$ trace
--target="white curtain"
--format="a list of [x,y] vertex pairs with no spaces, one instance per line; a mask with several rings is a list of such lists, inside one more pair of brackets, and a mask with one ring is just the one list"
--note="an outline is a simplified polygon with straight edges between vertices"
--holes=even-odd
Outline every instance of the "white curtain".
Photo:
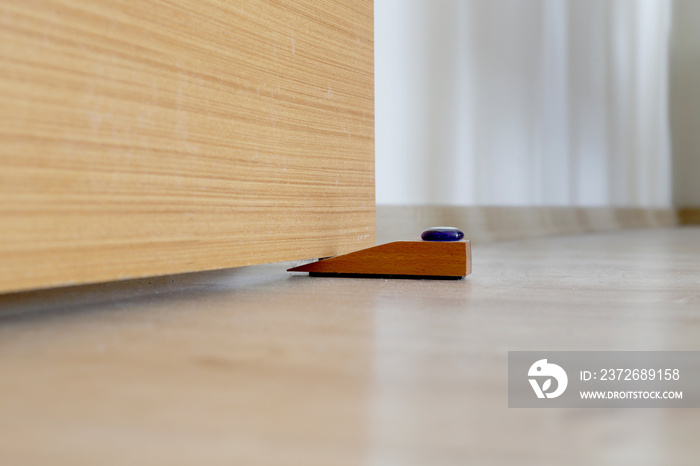
[[669,206],[671,202],[671,168],[668,114],[668,48],[671,13],[670,0],[375,0],[375,32],[377,203],[384,204],[643,206]]

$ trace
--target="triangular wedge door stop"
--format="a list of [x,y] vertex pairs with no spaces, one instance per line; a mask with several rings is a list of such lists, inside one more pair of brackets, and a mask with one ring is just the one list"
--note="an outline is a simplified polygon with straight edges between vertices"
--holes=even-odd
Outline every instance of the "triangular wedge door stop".
[[288,272],[309,272],[311,276],[359,277],[378,278],[454,279],[461,279],[471,273],[471,249],[470,240],[449,242],[419,241],[402,241],[389,243],[318,261],[289,269]]

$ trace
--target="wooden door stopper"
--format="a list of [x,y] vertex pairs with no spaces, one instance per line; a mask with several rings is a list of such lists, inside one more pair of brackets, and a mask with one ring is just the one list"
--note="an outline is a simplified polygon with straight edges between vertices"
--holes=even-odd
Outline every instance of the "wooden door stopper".
[[450,279],[461,279],[471,273],[471,248],[470,241],[452,241],[448,242],[428,241],[401,241],[389,243],[295,267],[288,270],[290,272],[309,272],[310,276],[357,277],[380,278]]

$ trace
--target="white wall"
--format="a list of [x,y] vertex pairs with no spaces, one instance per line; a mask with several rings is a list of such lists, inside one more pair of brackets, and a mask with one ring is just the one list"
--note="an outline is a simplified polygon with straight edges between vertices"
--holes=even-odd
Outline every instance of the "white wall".
[[375,29],[377,200],[379,204],[605,205],[667,206],[671,200],[671,173],[667,102],[667,50],[671,8],[669,0],[375,0]]
[[674,0],[674,22],[671,46],[671,115],[673,139],[674,167],[674,202],[680,206],[700,206],[700,0]]

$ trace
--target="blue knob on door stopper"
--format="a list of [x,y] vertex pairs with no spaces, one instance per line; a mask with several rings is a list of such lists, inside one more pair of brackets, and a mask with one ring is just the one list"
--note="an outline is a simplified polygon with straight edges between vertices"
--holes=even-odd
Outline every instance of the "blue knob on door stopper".
[[450,242],[459,241],[464,238],[464,233],[460,230],[456,228],[452,227],[434,227],[424,231],[421,235],[421,238],[425,241],[446,242]]

